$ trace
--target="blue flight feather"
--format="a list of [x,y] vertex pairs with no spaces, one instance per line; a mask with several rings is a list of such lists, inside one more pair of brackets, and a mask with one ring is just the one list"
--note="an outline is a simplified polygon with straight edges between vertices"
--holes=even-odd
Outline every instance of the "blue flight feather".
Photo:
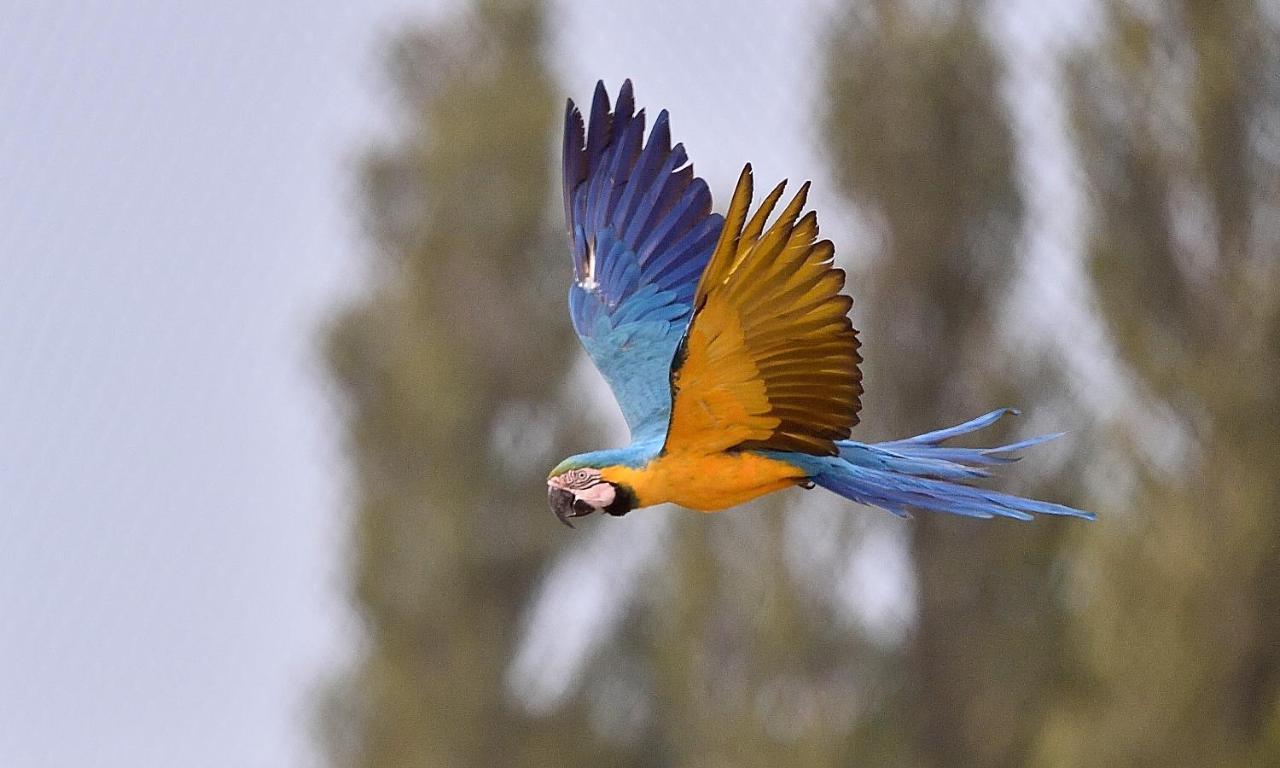
[[672,146],[668,112],[660,111],[645,141],[645,112],[635,112],[631,82],[625,81],[612,110],[604,84],[598,82],[586,124],[571,100],[566,107],[563,169],[564,197],[575,279],[569,297],[571,320],[587,352],[608,382],[636,441],[644,442],[665,435],[670,413],[669,365],[691,317],[694,291],[719,236],[724,218],[711,212],[711,194],[705,182],[694,174],[682,144]]

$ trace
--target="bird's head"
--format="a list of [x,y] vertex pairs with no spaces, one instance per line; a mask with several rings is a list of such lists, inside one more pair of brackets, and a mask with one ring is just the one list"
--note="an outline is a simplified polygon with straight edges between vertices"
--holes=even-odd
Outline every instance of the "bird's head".
[[563,523],[572,528],[571,518],[586,516],[594,512],[602,512],[615,516],[622,516],[636,507],[636,496],[623,484],[606,479],[604,468],[589,466],[576,466],[568,461],[553,470],[547,481],[549,505],[556,516]]

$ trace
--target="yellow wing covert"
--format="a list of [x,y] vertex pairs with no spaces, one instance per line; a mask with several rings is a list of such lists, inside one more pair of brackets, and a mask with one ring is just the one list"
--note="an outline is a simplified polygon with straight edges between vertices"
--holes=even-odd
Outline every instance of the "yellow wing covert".
[[816,241],[818,230],[815,212],[800,216],[810,184],[806,183],[766,232],[765,222],[783,194],[785,180],[768,195],[748,222],[747,215],[752,196],[752,166],[746,165],[739,179],[716,248],[701,278],[694,299],[694,314],[672,366],[672,413],[664,450],[709,453],[732,450],[761,449],[835,455],[834,441],[848,438],[857,421],[862,390],[857,336],[847,315],[853,301],[842,293],[846,273],[832,265],[834,248],[829,240]]

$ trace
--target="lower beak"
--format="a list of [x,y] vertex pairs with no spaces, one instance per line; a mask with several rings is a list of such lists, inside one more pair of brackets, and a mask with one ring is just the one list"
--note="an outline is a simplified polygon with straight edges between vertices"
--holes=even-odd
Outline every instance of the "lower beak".
[[574,527],[570,521],[571,518],[584,516],[590,514],[590,510],[583,512],[576,511],[574,507],[575,497],[571,492],[560,488],[548,487],[548,501],[553,512],[560,521],[570,528]]

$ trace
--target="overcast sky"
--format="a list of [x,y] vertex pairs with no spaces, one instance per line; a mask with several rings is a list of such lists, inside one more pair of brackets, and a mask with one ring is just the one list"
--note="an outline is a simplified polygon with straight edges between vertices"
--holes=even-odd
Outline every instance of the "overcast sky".
[[[234,0],[194,10],[165,2],[31,2],[9,3],[0,17],[0,712],[0,766],[304,766],[314,760],[308,703],[327,672],[348,656],[355,630],[341,593],[346,510],[341,442],[317,357],[318,327],[361,275],[362,254],[353,223],[353,159],[385,126],[388,109],[378,47],[403,20],[435,15],[440,3]],[[568,93],[585,102],[596,79],[635,78],[640,103],[672,110],[674,130],[714,189],[726,188],[747,159],[759,178],[814,178],[813,206],[832,211],[836,198],[813,148],[816,75],[828,0],[810,0],[783,13],[774,2],[605,4],[573,0],[556,9],[556,66]],[[825,230],[837,235],[852,225],[827,215]]]

